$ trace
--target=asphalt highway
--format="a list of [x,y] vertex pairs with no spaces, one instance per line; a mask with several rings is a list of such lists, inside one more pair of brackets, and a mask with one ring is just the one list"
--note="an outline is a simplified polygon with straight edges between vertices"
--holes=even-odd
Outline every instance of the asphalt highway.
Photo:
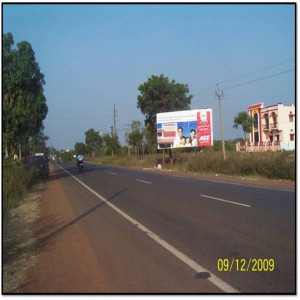
[[260,187],[192,178],[148,171],[143,171],[92,164],[85,164],[84,172],[79,172],[75,163],[60,163],[55,168],[64,191],[67,196],[81,227],[93,248],[109,285],[108,292],[115,293],[294,293],[296,288],[295,279],[295,191],[276,188]]

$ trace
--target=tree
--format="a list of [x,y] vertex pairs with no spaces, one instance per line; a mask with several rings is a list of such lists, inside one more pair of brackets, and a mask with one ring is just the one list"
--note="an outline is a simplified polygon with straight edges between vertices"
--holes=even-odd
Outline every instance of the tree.
[[145,122],[145,126],[149,125],[149,130],[152,134],[156,134],[156,115],[157,113],[173,111],[186,110],[190,109],[191,98],[194,96],[190,95],[186,95],[190,92],[187,84],[183,84],[177,83],[173,80],[170,82],[168,78],[162,74],[159,76],[152,75],[148,80],[148,81],[138,86],[138,90],[140,91],[140,95],[138,95],[138,101],[137,106],[146,117]]
[[117,135],[114,135],[110,136],[109,134],[105,134],[103,137],[103,141],[105,142],[106,148],[106,154],[111,154],[113,157],[121,148]]
[[48,150],[46,146],[46,141],[50,138],[43,133],[43,128],[41,128],[41,129],[39,132],[29,139],[30,151],[31,155],[34,155],[34,153],[39,152],[47,154],[48,152]]
[[152,130],[151,129],[149,125],[148,125],[143,128],[143,133],[145,140],[145,147],[146,152],[150,153],[151,154],[155,152],[157,147],[157,140],[156,129]]
[[94,157],[95,156],[95,152],[102,147],[103,141],[102,137],[99,134],[99,132],[97,132],[93,129],[90,129],[85,132],[86,138],[85,137],[85,142],[87,146],[87,150],[90,156]]
[[252,119],[247,112],[239,112],[237,116],[234,119],[234,123],[233,127],[237,129],[238,129],[238,126],[241,125],[244,132],[245,140],[247,139],[247,134],[251,132],[252,128],[253,121]]
[[39,65],[36,61],[34,52],[29,42],[25,41],[18,43],[15,49],[13,49],[14,41],[11,33],[3,34],[3,88],[2,92],[3,100],[3,146],[14,151],[17,145],[28,142],[29,138],[37,134],[43,129],[43,121],[47,114],[48,109],[43,88],[45,84],[44,76],[40,71]]
[[141,148],[142,148],[143,142],[143,138],[144,138],[143,134],[143,130],[141,126],[141,122],[139,121],[132,121],[131,127],[131,131],[128,135],[128,143],[129,145],[134,147],[136,156],[137,154],[138,156]]
[[84,155],[88,153],[86,144],[77,142],[76,143],[74,147],[75,154],[78,154],[76,155],[80,154]]

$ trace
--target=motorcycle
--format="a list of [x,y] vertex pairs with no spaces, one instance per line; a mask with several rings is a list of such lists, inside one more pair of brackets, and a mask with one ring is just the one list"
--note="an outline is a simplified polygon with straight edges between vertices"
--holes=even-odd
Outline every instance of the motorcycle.
[[79,173],[80,172],[84,171],[83,170],[84,165],[83,161],[79,161],[78,164]]

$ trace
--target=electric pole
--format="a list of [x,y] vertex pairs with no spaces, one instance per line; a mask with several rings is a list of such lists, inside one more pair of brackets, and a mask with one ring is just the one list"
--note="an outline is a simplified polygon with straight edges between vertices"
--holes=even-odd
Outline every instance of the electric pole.
[[126,124],[125,127],[126,125],[126,132],[125,137],[126,135],[126,140],[128,147],[128,156],[130,156],[130,149],[129,140],[130,128],[130,124]]
[[114,106],[114,111],[113,109],[114,117],[114,122],[113,135],[116,136],[116,112],[117,112],[115,108],[115,103]]
[[222,145],[223,157],[225,161],[226,159],[225,149],[224,136],[223,121],[222,116],[221,99],[221,98],[223,95],[223,90],[221,95],[220,92],[218,84],[217,85],[217,91],[216,96],[218,97],[219,101],[219,107],[220,119],[221,131]]

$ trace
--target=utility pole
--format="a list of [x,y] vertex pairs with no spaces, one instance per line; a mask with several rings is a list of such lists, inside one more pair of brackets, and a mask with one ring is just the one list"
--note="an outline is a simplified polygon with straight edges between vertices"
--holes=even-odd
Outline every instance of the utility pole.
[[220,93],[220,90],[218,84],[217,85],[217,91],[216,96],[218,97],[219,101],[219,107],[220,119],[221,131],[222,145],[223,157],[225,161],[226,159],[225,149],[224,136],[223,121],[222,116],[221,99],[222,95],[223,97],[223,90],[221,95]]
[[130,128],[130,124],[126,124],[125,127],[126,125],[126,132],[125,137],[126,135],[126,140],[128,147],[128,156],[130,156],[130,151],[129,138]]
[[116,136],[116,112],[117,112],[115,108],[115,103],[114,106],[114,111],[113,109],[114,117],[114,122],[113,135]]

